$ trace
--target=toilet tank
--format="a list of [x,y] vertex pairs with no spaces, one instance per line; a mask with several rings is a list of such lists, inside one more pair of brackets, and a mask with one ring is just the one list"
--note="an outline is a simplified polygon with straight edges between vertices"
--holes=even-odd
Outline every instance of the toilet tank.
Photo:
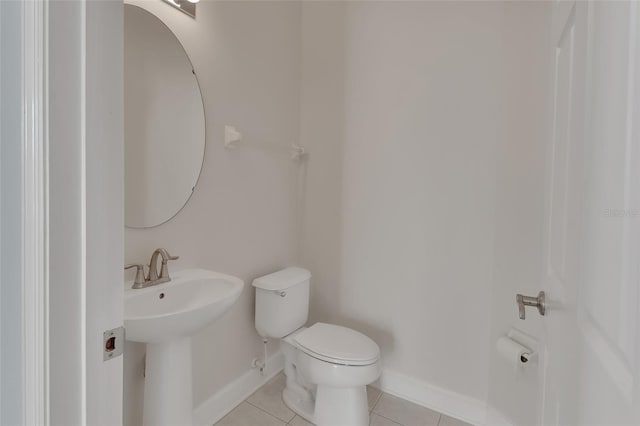
[[308,270],[296,267],[290,267],[255,279],[252,285],[256,288],[255,307],[255,326],[260,336],[267,338],[281,338],[291,333],[305,324],[308,318],[309,290],[311,274]]

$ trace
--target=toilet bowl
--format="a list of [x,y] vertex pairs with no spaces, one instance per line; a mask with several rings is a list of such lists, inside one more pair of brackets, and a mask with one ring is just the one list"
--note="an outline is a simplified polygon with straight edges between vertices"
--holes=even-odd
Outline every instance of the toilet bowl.
[[317,323],[309,328],[302,328],[287,336],[280,342],[285,358],[285,373],[287,377],[287,385],[283,393],[283,400],[293,411],[317,425],[353,426],[368,425],[369,419],[366,386],[379,378],[381,371],[378,346],[369,337],[348,328],[322,323]]
[[319,426],[365,426],[369,424],[369,417],[366,386],[379,378],[381,370],[379,347],[373,340],[361,333],[345,327],[323,323],[316,323],[310,327],[303,327],[308,315],[308,300],[310,273],[302,268],[288,268],[281,271],[256,279],[253,284],[256,289],[256,328],[262,337],[281,339],[281,349],[285,358],[286,387],[283,392],[283,400],[296,414]]

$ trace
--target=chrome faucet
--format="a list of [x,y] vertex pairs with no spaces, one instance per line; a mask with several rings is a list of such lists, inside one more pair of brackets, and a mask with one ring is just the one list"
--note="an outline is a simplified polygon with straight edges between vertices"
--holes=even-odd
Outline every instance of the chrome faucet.
[[[179,256],[172,256],[168,253],[166,249],[162,248],[157,248],[153,253],[150,262],[149,268],[149,272],[146,280],[154,283],[148,285],[152,285],[170,281],[170,277],[168,271],[168,267],[167,265],[169,260],[175,260],[179,259]],[[157,271],[157,266],[158,256],[162,256],[161,269],[159,277]]]
[[[171,280],[169,274],[167,265],[169,260],[175,260],[179,259],[179,256],[172,256],[163,248],[158,248],[153,253],[151,258],[147,277],[144,276],[144,265],[140,264],[129,264],[125,265],[125,270],[130,268],[137,267],[136,275],[132,289],[140,289],[167,282]],[[158,276],[157,268],[158,256],[162,257],[160,274]]]

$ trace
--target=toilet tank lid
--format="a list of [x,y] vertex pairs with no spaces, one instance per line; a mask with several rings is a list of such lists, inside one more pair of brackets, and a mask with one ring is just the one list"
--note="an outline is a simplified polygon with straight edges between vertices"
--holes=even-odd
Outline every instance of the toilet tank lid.
[[283,290],[291,287],[310,279],[311,275],[310,271],[297,267],[289,267],[282,270],[260,277],[255,279],[252,284],[254,287],[266,290]]

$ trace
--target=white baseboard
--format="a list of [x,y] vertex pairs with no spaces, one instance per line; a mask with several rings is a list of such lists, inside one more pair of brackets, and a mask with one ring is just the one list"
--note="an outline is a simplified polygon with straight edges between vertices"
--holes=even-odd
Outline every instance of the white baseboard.
[[380,389],[385,392],[447,415],[477,426],[485,426],[487,417],[487,406],[484,401],[430,384],[394,371],[383,370],[379,383]]
[[[510,422],[494,409],[488,406],[484,401],[451,391],[390,370],[384,370],[378,383],[379,387],[382,391],[477,426],[512,426]],[[281,371],[284,366],[284,355],[279,351],[269,357],[267,372],[262,377],[256,369],[247,370],[244,374],[213,395],[194,410],[194,426],[210,426],[218,421],[265,383]]]
[[508,419],[500,412],[493,407],[489,405],[487,408],[487,415],[485,424],[489,426],[512,426],[515,424]]
[[210,426],[218,421],[265,383],[281,371],[284,366],[284,355],[279,351],[269,357],[267,364],[267,370],[264,376],[260,376],[258,369],[251,369],[213,395],[211,397],[194,409],[193,420],[195,426]]

